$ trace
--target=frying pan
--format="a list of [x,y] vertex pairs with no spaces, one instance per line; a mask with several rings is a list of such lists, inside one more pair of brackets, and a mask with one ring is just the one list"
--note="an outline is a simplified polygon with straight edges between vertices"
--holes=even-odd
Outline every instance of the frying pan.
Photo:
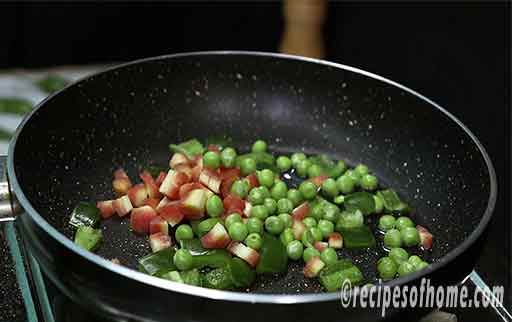
[[[457,119],[432,101],[397,83],[359,69],[324,61],[277,54],[234,51],[188,53],[145,59],[115,67],[75,83],[45,100],[22,122],[11,143],[7,163],[8,185],[4,185],[4,200],[10,191],[10,204],[25,210],[15,218],[26,243],[45,273],[71,299],[97,314],[124,321],[212,321],[259,321],[270,318],[299,321],[318,319],[329,321],[374,319],[376,312],[360,307],[341,309],[338,292],[320,293],[314,281],[302,279],[299,267],[293,267],[287,274],[260,278],[252,292],[231,292],[200,288],[158,279],[133,270],[137,258],[149,252],[146,240],[129,232],[127,222],[115,218],[103,224],[105,242],[96,255],[73,245],[68,221],[69,215],[77,201],[112,199],[110,182],[113,169],[123,167],[133,179],[143,166],[154,163],[167,163],[169,156],[168,144],[189,139],[225,135],[235,138],[236,148],[248,147],[257,137],[266,140],[274,153],[288,153],[301,150],[307,153],[325,153],[353,164],[364,162],[375,172],[384,184],[393,188],[416,209],[412,217],[416,222],[429,228],[435,238],[433,251],[425,255],[432,264],[425,270],[387,282],[389,286],[418,284],[422,277],[430,278],[432,284],[446,285],[459,282],[471,271],[479,254],[496,199],[496,179],[491,161],[476,137]],[[375,262],[382,253],[379,249],[344,252],[341,256],[354,257],[368,280],[374,278]],[[113,264],[108,260],[114,257],[120,259],[124,266]],[[7,205],[1,213],[6,217],[11,211]]]

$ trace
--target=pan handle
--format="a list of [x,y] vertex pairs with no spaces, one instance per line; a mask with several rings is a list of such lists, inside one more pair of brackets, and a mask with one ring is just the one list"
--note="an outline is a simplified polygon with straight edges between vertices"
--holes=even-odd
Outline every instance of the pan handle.
[[14,194],[11,193],[11,191],[7,174],[7,156],[3,154],[0,158],[0,223],[5,222],[14,221],[16,217],[21,211],[22,209]]

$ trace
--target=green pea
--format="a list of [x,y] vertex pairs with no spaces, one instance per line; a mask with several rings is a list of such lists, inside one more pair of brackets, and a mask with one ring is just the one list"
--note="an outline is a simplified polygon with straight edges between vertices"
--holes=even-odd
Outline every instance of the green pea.
[[312,247],[307,247],[303,252],[303,258],[304,262],[308,262],[311,258],[315,257],[320,256],[320,252],[316,249]]
[[236,150],[230,147],[227,147],[222,150],[220,157],[223,166],[227,168],[231,168],[235,167],[236,163],[236,159],[237,155]]
[[[322,219],[323,220],[318,221],[317,228],[321,231],[324,238],[328,238],[329,235],[334,232],[334,224],[330,221]],[[311,217],[306,217],[309,218]]]
[[361,177],[369,173],[369,170],[367,166],[363,164],[358,164],[354,169],[359,175]]
[[378,184],[378,180],[375,176],[368,174],[361,176],[360,183],[361,187],[365,190],[372,191],[376,189]]
[[242,221],[241,215],[237,213],[233,213],[229,215],[226,218],[224,223],[225,227],[229,229],[229,228],[233,223],[237,222],[241,223]]
[[188,250],[184,249],[179,249],[174,255],[173,260],[176,267],[180,270],[188,270],[192,268],[193,262],[193,257]]
[[305,160],[306,159],[306,155],[303,153],[295,153],[291,155],[291,157],[292,165],[295,166],[301,161]]
[[261,220],[265,220],[269,215],[269,213],[267,207],[263,205],[256,205],[251,208],[251,212],[250,213],[251,217],[255,217],[260,219]]
[[210,218],[199,222],[199,223],[197,227],[198,235],[201,237],[208,233],[220,220],[219,218]]
[[397,265],[391,258],[387,257],[382,257],[377,263],[377,270],[381,279],[388,280],[394,278],[397,272],[398,267]]
[[245,176],[250,174],[256,171],[256,162],[254,159],[250,158],[245,158],[240,162],[240,166],[241,174]]
[[317,203],[313,205],[310,211],[310,217],[315,218],[317,221],[323,219],[324,215],[324,211],[323,204],[321,203]]
[[212,195],[212,196],[208,198],[206,205],[206,210],[207,214],[211,217],[219,217],[224,211],[223,203],[220,197],[216,195]]
[[346,164],[343,160],[339,160],[334,168],[334,171],[331,171],[330,177],[331,176],[332,178],[336,178],[340,176],[345,172],[347,168]]
[[289,189],[287,193],[287,200],[288,198],[291,202],[292,201],[294,207],[295,207],[302,203],[303,199],[302,193],[298,190],[293,188],[291,189]]
[[300,184],[299,189],[305,199],[310,200],[316,197],[317,193],[317,188],[315,184],[309,181],[304,181]]
[[263,203],[266,208],[267,208],[269,215],[272,215],[276,213],[277,209],[277,203],[274,199],[270,198],[265,198]]
[[402,240],[405,246],[409,247],[418,245],[420,242],[420,237],[418,232],[416,228],[412,227],[405,227],[400,231],[401,237]]
[[312,217],[307,217],[303,219],[303,221],[304,225],[308,228],[315,227],[317,226],[317,221]]
[[270,191],[267,187],[263,186],[260,186],[256,188],[261,192],[264,197],[265,198],[269,198],[270,196]]
[[384,239],[384,243],[386,247],[390,248],[397,247],[401,247],[402,245],[402,241],[400,232],[396,229],[389,229],[385,234]]
[[260,140],[255,141],[252,147],[251,151],[255,153],[257,153],[266,152],[267,148],[267,146],[266,142],[260,139]]
[[275,183],[271,190],[271,197],[276,200],[283,199],[281,198],[286,198],[288,188],[287,187],[285,183],[281,181]]
[[330,221],[334,223],[338,221],[340,215],[340,211],[338,207],[335,205],[331,203],[325,203],[323,206],[323,219]]
[[309,167],[313,164],[312,163],[310,160],[306,159],[299,162],[299,163],[295,165],[295,168],[298,176],[305,178],[307,176]]
[[296,240],[292,241],[286,245],[286,248],[288,256],[291,260],[297,260],[301,258],[302,258],[303,252],[303,246],[301,242]]
[[260,219],[256,217],[250,217],[247,221],[246,225],[249,233],[252,234],[252,233],[256,233],[260,234],[263,233],[263,221]]
[[337,254],[335,250],[332,248],[328,247],[322,251],[320,257],[323,262],[327,265],[330,265],[336,263],[338,260]]
[[360,183],[361,176],[357,171],[353,170],[347,170],[344,175],[351,178],[355,186],[358,186]]
[[291,228],[293,223],[292,216],[286,213],[282,213],[278,215],[278,218],[282,220],[285,226],[285,228]]
[[413,273],[415,270],[415,266],[410,263],[406,261],[401,263],[398,268],[398,274],[400,277]]
[[280,239],[283,245],[287,246],[290,242],[295,240],[293,232],[294,231],[290,228],[285,228],[285,229],[280,235]]
[[413,255],[409,257],[407,261],[415,266],[415,267],[422,262],[424,261],[420,258],[420,257],[416,255]]
[[382,199],[377,195],[374,195],[373,198],[374,198],[375,208],[375,213],[379,214],[380,213],[382,212],[384,207]]
[[292,166],[292,160],[289,158],[285,156],[279,156],[276,160],[276,165],[280,172],[286,172],[290,170]]
[[337,196],[339,192],[337,186],[335,179],[329,178],[323,182],[321,189],[323,194],[327,197],[333,198]]
[[392,229],[395,228],[396,221],[394,216],[390,215],[384,215],[379,218],[378,228],[383,231],[387,231]]
[[262,169],[258,174],[258,178],[260,185],[270,188],[274,185],[274,179],[275,175],[274,174],[271,170],[267,169]]
[[242,241],[246,238],[248,234],[248,230],[246,226],[243,222],[234,222],[229,226],[228,230],[229,236],[230,236],[232,240],[238,241]]
[[301,240],[305,247],[313,247],[313,243],[315,242],[315,239],[310,229],[306,229],[308,230],[305,230],[301,237]]
[[394,260],[397,265],[401,264],[403,261],[407,261],[409,257],[409,255],[405,249],[399,247],[395,247],[390,250],[388,256],[393,260]]
[[256,205],[260,205],[264,203],[264,199],[265,197],[263,193],[260,189],[256,188],[253,188],[249,193],[248,199],[251,204],[251,205],[255,206]]
[[282,198],[277,201],[277,209],[278,213],[291,213],[293,209],[293,202],[286,198]]
[[307,170],[307,174],[309,178],[317,177],[318,176],[322,175],[322,169],[319,165],[315,164],[312,164]]
[[220,157],[218,153],[211,151],[207,151],[203,156],[203,166],[212,169],[217,169],[220,165],[221,161]]
[[230,191],[237,196],[243,199],[247,196],[249,187],[248,186],[247,182],[244,180],[236,180],[232,185]]
[[401,231],[402,230],[405,228],[410,227],[415,227],[414,223],[413,222],[409,217],[401,216],[396,219],[395,225],[397,229]]
[[310,227],[309,229],[311,232],[315,241],[322,241],[323,239],[323,235],[321,230],[316,227]]
[[265,219],[265,229],[270,233],[274,235],[278,235],[282,233],[285,228],[285,224],[284,223],[279,217],[275,216],[271,216]]
[[176,230],[175,235],[176,240],[180,241],[183,240],[192,239],[194,238],[194,234],[192,229],[191,226],[190,226],[186,224],[182,224],[178,226]]
[[339,191],[344,194],[348,194],[353,192],[355,187],[355,184],[351,177],[350,177],[345,174],[341,176],[336,180],[336,184]]
[[430,265],[427,262],[423,261],[415,266],[415,270],[418,271],[422,270],[428,267]]
[[258,233],[250,233],[246,238],[244,242],[247,246],[253,249],[258,250],[262,247],[263,241],[261,235]]

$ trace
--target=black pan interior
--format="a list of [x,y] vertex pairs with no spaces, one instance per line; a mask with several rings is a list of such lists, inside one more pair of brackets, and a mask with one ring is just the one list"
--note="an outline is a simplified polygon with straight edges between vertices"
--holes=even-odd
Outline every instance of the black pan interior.
[[[435,237],[434,250],[427,256],[435,262],[463,241],[478,224],[486,208],[489,194],[489,179],[485,162],[475,144],[459,125],[424,100],[402,89],[356,72],[307,61],[239,53],[226,55],[210,54],[153,59],[121,67],[86,79],[50,99],[27,122],[17,141],[14,155],[15,167],[22,190],[37,211],[67,237],[73,234],[67,223],[70,212],[78,201],[113,198],[110,182],[113,169],[123,166],[134,180],[140,168],[150,163],[167,162],[169,157],[168,144],[195,137],[202,139],[218,134],[234,137],[238,148],[248,147],[257,137],[266,140],[274,152],[289,152],[301,150],[307,153],[325,153],[353,164],[364,162],[375,172],[384,184],[394,188],[417,209],[413,216],[416,222],[429,228]],[[128,232],[128,222],[114,219],[104,224],[105,242],[99,253],[106,258],[116,257],[133,268],[137,258],[149,252],[146,240]],[[285,278],[264,278],[254,289],[259,292],[288,293],[318,291],[318,285],[301,278],[300,267],[296,267]],[[356,255],[356,259],[370,281],[374,276],[375,262],[382,249],[353,252],[342,251],[342,256]]]

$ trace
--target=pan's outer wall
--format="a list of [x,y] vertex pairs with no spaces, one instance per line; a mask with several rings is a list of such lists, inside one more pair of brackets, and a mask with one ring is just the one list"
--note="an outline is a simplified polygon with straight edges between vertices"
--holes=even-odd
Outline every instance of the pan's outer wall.
[[[14,143],[14,171],[19,190],[15,190],[27,210],[32,207],[54,227],[65,234],[69,234],[66,225],[69,212],[78,201],[111,198],[108,179],[115,167],[122,166],[135,176],[138,166],[155,161],[166,162],[168,158],[167,144],[193,137],[204,138],[216,133],[235,137],[239,146],[247,146],[256,138],[264,138],[272,147],[290,151],[302,149],[309,153],[325,152],[353,163],[364,162],[417,208],[417,221],[429,227],[436,237],[434,257],[439,258],[455,248],[471,234],[493,202],[491,179],[494,175],[478,147],[461,127],[429,103],[399,88],[352,71],[306,61],[268,55],[252,55],[245,53],[223,53],[161,57],[143,61],[98,74],[68,88],[45,102],[25,123]],[[240,311],[217,300],[213,309],[207,299],[173,293],[132,280],[96,265],[49,236],[37,222],[36,212],[22,216],[20,225],[45,271],[72,296],[103,302],[110,307],[157,319],[162,317],[179,316],[184,320],[215,318],[214,312]],[[470,270],[478,252],[477,248],[464,252],[455,270],[453,262],[442,271],[443,281],[454,281]],[[306,310],[287,305],[270,305],[274,315],[308,321]],[[328,313],[340,308],[335,303],[315,303]],[[252,308],[247,318],[257,320],[259,308]]]

